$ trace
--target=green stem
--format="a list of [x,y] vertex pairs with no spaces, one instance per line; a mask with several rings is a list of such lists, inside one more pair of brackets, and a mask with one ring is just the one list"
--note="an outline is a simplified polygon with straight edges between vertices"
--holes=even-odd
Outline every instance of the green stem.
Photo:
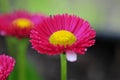
[[41,75],[38,75],[35,67],[32,63],[27,60],[26,55],[29,42],[28,39],[22,39],[24,38],[20,39],[13,37],[6,37],[5,40],[6,38],[6,42],[8,53],[9,55],[15,58],[16,62],[16,64],[13,71],[12,72],[9,76],[7,80],[42,80],[40,76]]
[[22,40],[18,40],[18,44],[17,49],[18,52],[16,53],[17,55],[17,61],[16,65],[17,63],[18,73],[18,80],[27,80],[25,70],[26,72],[26,66],[27,68],[26,63],[27,63],[26,54],[27,50],[28,46],[27,48],[29,41],[26,39],[20,39]]
[[[7,37],[9,36],[5,37],[5,38],[7,49],[8,54],[14,58],[15,58],[16,61],[17,57],[16,59],[17,51],[17,38],[13,37]],[[8,80],[16,80],[17,78],[16,79],[17,76],[17,66],[15,65],[14,69],[10,75],[9,76]],[[16,77],[14,77],[15,75]]]
[[67,66],[66,55],[65,54],[61,54],[60,56],[61,62],[61,80],[67,80]]
[[28,40],[28,39],[23,38],[25,39],[20,39],[13,37],[6,37],[6,41],[8,52],[8,54],[16,59],[16,63],[15,67],[13,71],[9,77],[8,80],[27,80],[26,77],[26,65],[27,67],[26,62],[27,64],[26,54],[28,46],[29,41]]

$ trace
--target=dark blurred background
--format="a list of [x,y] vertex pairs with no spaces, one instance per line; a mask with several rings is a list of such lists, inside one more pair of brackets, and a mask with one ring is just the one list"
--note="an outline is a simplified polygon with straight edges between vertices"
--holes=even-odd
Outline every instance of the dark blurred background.
[[[88,50],[85,55],[78,55],[78,58],[77,62],[73,63],[68,63],[68,80],[120,80],[120,0],[0,0],[0,13],[4,13],[9,12],[16,10],[26,10],[30,12],[39,13],[44,13],[48,15],[51,15],[60,13],[68,13],[77,15],[89,21],[95,30],[97,31],[96,42],[95,46],[88,48]],[[28,50],[27,57],[36,67],[39,73],[39,75],[43,76],[45,80],[60,80],[60,64],[59,55],[54,56],[50,56],[38,54],[35,50],[31,49],[31,45],[30,43]],[[0,36],[0,52],[6,52],[7,50],[4,36]]]

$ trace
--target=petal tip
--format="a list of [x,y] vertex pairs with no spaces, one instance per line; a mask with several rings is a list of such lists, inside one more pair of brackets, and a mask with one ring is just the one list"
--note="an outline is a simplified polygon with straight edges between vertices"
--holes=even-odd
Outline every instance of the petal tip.
[[67,61],[72,62],[76,62],[77,60],[77,54],[75,52],[71,51],[67,51],[66,54]]

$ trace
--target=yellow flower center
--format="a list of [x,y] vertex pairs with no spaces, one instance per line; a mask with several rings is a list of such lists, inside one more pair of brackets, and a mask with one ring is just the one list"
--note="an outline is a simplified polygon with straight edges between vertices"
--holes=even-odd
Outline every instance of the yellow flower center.
[[65,45],[70,45],[74,43],[76,40],[76,36],[72,33],[68,31],[64,30],[59,30],[61,31],[57,31],[52,34],[49,38],[49,42],[52,44],[57,45],[57,44],[67,46]]
[[29,20],[24,18],[19,18],[13,21],[13,25],[15,25],[19,27],[20,28],[25,28],[30,27],[34,24]]

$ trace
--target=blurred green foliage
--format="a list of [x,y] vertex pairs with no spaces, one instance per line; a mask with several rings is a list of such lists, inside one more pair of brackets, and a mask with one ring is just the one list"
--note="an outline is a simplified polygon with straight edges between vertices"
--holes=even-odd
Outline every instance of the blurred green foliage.
[[118,18],[120,13],[119,8],[120,0],[108,0],[110,1],[106,0],[0,0],[0,11],[5,12],[12,10],[12,11],[15,10],[27,10],[31,12],[44,13],[47,15],[59,14],[64,13],[68,13],[77,15],[89,21],[94,28],[98,30],[98,29],[100,30],[109,29],[116,32],[117,31],[118,33],[120,29],[119,27],[120,23],[119,22],[119,18]]
[[[92,25],[94,27],[100,23],[98,22],[101,22],[103,17],[102,16],[102,12],[100,12],[100,8],[98,11],[98,7],[97,4],[93,1],[95,0],[89,0],[91,1],[85,0],[8,0],[9,4],[11,6],[7,6],[10,8],[8,9],[15,10],[27,10],[31,12],[35,12],[40,13],[38,12],[45,13],[47,15],[59,14],[64,13],[68,13],[77,15],[89,21]],[[7,0],[3,0],[6,1],[7,1]]]
[[36,0],[32,1],[34,0],[29,0],[27,4],[28,8],[27,6],[27,9],[33,12],[38,12],[40,11],[46,13],[50,15],[51,14],[67,13],[68,13],[77,15],[88,20],[89,21],[93,24],[95,25],[101,17],[100,18],[100,14],[98,10],[97,11],[97,7],[93,1],[93,0],[88,1],[84,0]]

